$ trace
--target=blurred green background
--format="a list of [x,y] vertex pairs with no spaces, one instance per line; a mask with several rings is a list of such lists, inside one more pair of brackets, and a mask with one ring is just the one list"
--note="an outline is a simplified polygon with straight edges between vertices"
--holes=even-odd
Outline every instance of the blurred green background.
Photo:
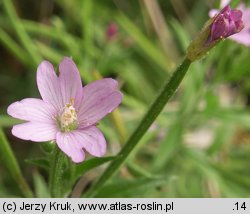
[[[115,156],[129,135],[133,131],[164,81],[168,77],[184,56],[186,47],[208,18],[208,10],[219,7],[219,1],[191,0],[75,0],[0,0],[0,124],[18,160],[23,174],[37,197],[49,197],[47,182],[48,178],[45,144],[26,142],[11,136],[11,128],[17,121],[7,116],[6,109],[13,102],[28,97],[40,97],[36,84],[36,70],[39,63],[44,59],[50,60],[56,69],[63,56],[71,56],[78,66],[84,85],[101,77],[113,77],[119,81],[124,97],[123,102],[118,111],[102,120],[99,125],[108,142],[108,156]],[[98,197],[250,197],[250,49],[231,40],[227,40],[219,44],[206,58],[192,65],[177,92],[136,148],[126,163],[99,193]],[[0,154],[0,197],[23,197],[13,175],[12,177],[4,154]],[[79,197],[105,168],[105,164],[98,167],[88,155],[82,176],[74,188],[72,196]],[[107,162],[113,158],[105,158],[101,162]]]

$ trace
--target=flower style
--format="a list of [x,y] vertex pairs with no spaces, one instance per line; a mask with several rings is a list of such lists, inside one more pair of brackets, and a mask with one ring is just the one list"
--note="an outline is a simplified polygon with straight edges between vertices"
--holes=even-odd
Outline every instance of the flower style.
[[28,98],[22,100],[14,103],[9,106],[7,112],[13,117],[26,121],[25,123],[20,124],[13,126],[12,134],[19,138],[36,142],[51,141],[55,141],[58,147],[76,163],[82,162],[85,157],[84,149],[94,156],[100,157],[104,155],[106,151],[106,141],[102,133],[96,126],[97,122],[107,114],[114,110],[121,102],[123,96],[121,92],[117,90],[118,84],[116,80],[109,78],[99,80],[82,87],[81,79],[77,68],[72,59],[65,57],[61,62],[59,66],[59,76],[57,76],[51,63],[47,61],[43,61],[39,66],[37,70],[37,83],[42,99]]
[[[237,34],[230,36],[229,39],[231,39],[237,42],[246,46],[250,47],[250,8],[248,8],[242,3],[236,8],[242,11],[242,18],[244,25],[244,29],[242,29],[242,31]],[[222,0],[221,3],[221,8],[225,7],[226,5],[230,3],[230,0]],[[213,9],[209,11],[209,16],[212,17],[217,13],[218,13],[218,10],[214,9]]]

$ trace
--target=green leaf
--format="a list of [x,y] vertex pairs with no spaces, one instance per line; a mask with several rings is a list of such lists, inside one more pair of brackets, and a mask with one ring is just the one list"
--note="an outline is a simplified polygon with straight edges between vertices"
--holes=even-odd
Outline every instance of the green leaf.
[[10,127],[19,123],[20,123],[20,120],[12,118],[12,117],[6,115],[2,115],[1,113],[0,118],[1,118],[0,123],[0,127]]
[[171,126],[166,137],[161,142],[159,151],[155,157],[152,169],[154,169],[156,171],[164,168],[168,162],[169,161],[175,156],[181,145],[182,139],[183,127],[183,123],[182,125],[181,121],[177,121],[176,123]]
[[102,188],[100,190],[96,197],[141,197],[145,194],[145,190],[148,190],[153,188],[157,188],[161,186],[166,184],[169,180],[170,179],[162,178],[151,179],[147,178],[139,178],[141,179],[131,180],[120,180],[106,185]]
[[41,159],[26,159],[25,162],[39,167],[47,170],[49,169],[49,160],[44,158],[39,158]]
[[38,48],[37,48],[28,34],[24,28],[24,27],[15,9],[14,4],[12,1],[4,0],[3,3],[3,7],[7,15],[8,16],[12,26],[15,31],[16,35],[17,35],[19,40],[22,44],[26,50],[30,57],[30,59],[34,64],[34,66],[40,62],[42,58],[41,57],[38,52]]
[[40,144],[41,150],[46,154],[51,154],[53,151],[56,145],[53,141],[53,144],[50,140],[49,142],[47,142]]
[[207,152],[210,155],[217,154],[215,153],[221,152],[223,146],[229,142],[230,142],[230,139],[233,139],[233,134],[235,134],[234,126],[233,126],[229,123],[230,124],[226,123],[216,129],[216,135],[214,141],[208,149]]
[[142,177],[151,178],[156,176],[153,175],[148,171],[142,168],[142,167],[135,163],[131,161],[127,163],[127,166],[129,171],[133,176],[138,177]]
[[22,174],[19,166],[15,156],[4,133],[2,129],[0,129],[0,156],[2,160],[3,165],[6,167],[12,177],[16,182],[19,186],[20,189],[25,197],[32,197],[33,195],[27,183]]
[[144,32],[143,32],[135,25],[133,21],[131,21],[128,17],[121,13],[117,16],[117,21],[124,30],[136,41],[138,46],[143,52],[143,54],[147,56],[156,63],[162,68],[168,72],[174,67],[173,62],[166,58],[165,54],[158,48],[156,46],[153,42],[151,42],[149,38],[146,37]]
[[18,59],[22,62],[28,64],[30,64],[29,57],[25,51],[7,34],[1,27],[0,32],[0,40],[3,45]]
[[111,156],[110,157],[94,158],[93,158],[89,160],[84,161],[83,163],[76,166],[75,172],[75,176],[74,176],[76,180],[78,178],[91,169],[99,166],[110,161],[115,159],[115,157]]
[[41,198],[46,198],[50,197],[49,190],[45,180],[44,179],[37,171],[35,174],[34,172],[34,185],[36,197]]
[[248,176],[247,175],[239,174],[235,171],[233,171],[229,168],[224,166],[221,166],[217,164],[214,164],[214,167],[225,179],[226,180],[233,182],[238,185],[241,186],[242,189],[246,189],[245,188],[249,190],[250,186],[250,180]]

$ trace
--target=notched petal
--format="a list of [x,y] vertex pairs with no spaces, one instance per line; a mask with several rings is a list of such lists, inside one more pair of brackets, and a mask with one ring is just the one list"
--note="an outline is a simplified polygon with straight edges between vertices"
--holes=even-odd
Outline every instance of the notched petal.
[[73,162],[78,163],[82,162],[85,159],[85,155],[83,150],[77,147],[74,137],[72,134],[73,133],[64,133],[58,132],[56,136],[56,142],[58,146],[65,154],[71,158]]
[[117,81],[110,78],[105,79],[101,80],[91,83],[83,88],[83,97],[81,106],[78,113],[79,123],[81,127],[85,125],[86,126],[92,125],[99,121],[101,119],[107,114],[111,112],[121,103],[123,96],[121,92],[116,89],[118,85]]
[[85,129],[76,130],[73,132],[72,133],[74,138],[74,142],[77,144],[78,148],[83,148],[89,153],[94,156],[99,157],[103,156],[106,152],[107,143],[102,133],[99,129],[94,126],[92,126]]
[[61,94],[59,82],[58,78],[51,63],[47,61],[43,61],[38,67],[37,72],[37,82],[38,88],[43,100],[53,105],[56,109],[60,110],[63,106],[62,96]]
[[78,108],[79,103],[81,99],[82,93],[82,84],[80,74],[77,68],[77,67],[71,58],[67,57],[65,57],[61,62],[59,66],[59,83],[63,101],[64,104],[68,103],[73,97],[75,104],[75,106]]

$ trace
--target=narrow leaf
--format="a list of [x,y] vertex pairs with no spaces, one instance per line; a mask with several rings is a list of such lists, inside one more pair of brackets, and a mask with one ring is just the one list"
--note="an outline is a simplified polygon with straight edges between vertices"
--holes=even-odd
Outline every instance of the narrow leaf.
[[83,163],[76,166],[75,173],[75,179],[77,179],[78,178],[91,169],[99,166],[110,161],[115,159],[115,157],[111,156],[110,157],[94,158],[91,159],[83,162]]
[[48,159],[42,158],[38,159],[26,159],[25,161],[26,163],[34,165],[47,170],[49,169],[49,163]]

